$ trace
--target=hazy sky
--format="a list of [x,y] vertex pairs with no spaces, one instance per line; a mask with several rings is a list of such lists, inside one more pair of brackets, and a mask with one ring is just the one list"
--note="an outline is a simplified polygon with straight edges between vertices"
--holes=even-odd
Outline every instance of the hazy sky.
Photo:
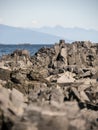
[[53,26],[60,25],[66,27],[80,27],[90,29],[94,29],[98,30],[98,0],[0,0],[0,23],[9,25],[13,26],[26,27],[34,27],[49,26]]

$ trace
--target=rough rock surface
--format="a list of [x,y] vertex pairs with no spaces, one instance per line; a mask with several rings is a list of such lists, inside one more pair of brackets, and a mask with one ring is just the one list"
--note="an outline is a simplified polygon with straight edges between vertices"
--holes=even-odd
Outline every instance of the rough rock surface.
[[66,43],[61,39],[59,43],[50,48],[41,48],[32,58],[27,50],[16,50],[11,54],[5,55],[1,57],[0,62],[0,130],[97,130],[98,128],[98,44],[92,43],[89,41],[77,41],[70,44]]

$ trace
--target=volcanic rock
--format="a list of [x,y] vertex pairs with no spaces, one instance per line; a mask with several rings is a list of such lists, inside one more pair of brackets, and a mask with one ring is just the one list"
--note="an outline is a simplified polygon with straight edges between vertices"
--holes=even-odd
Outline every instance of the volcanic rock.
[[31,56],[27,50],[16,50],[10,54],[2,56],[0,60],[0,130],[60,130],[98,130],[98,43],[92,43],[89,41],[76,41],[71,44],[65,43],[64,39],[59,41],[61,42],[55,44],[53,47],[49,48],[44,47],[39,50],[35,55]]

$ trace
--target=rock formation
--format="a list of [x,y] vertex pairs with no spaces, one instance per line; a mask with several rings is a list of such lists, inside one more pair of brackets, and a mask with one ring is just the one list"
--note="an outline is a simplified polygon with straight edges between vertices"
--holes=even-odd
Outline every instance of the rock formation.
[[64,39],[59,41],[61,42],[55,44],[52,48],[41,48],[34,56],[30,56],[29,52],[26,50],[16,50],[11,54],[6,55],[1,57],[0,62],[0,130],[97,130],[98,128],[98,44],[92,43],[89,41],[76,41],[71,44],[65,43]]

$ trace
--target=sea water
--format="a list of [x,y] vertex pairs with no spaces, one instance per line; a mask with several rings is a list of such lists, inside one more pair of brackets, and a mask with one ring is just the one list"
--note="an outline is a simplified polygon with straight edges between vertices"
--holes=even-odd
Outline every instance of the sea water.
[[21,44],[23,45],[0,45],[0,56],[8,54],[11,54],[14,50],[19,49],[25,49],[29,51],[31,55],[31,56],[35,54],[40,48],[45,47],[51,47],[54,45],[46,45],[38,44],[40,45],[36,44],[38,45],[32,44],[34,45],[29,44],[31,45],[27,44],[29,45]]

